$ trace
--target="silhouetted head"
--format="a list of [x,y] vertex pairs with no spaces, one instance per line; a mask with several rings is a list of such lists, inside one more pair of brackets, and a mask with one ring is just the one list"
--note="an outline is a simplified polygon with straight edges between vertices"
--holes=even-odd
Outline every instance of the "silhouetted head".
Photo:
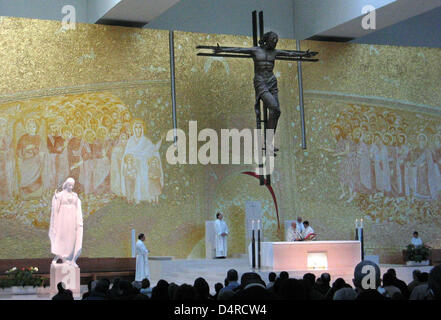
[[67,290],[65,290],[65,286],[63,282],[59,282],[57,285],[57,289],[59,293],[63,293]]
[[268,278],[270,282],[274,282],[276,280],[277,276],[275,272],[270,272]]
[[229,271],[228,269],[227,276],[227,280],[228,282],[237,281],[238,279],[238,272],[234,269],[230,269]]
[[214,286],[216,294],[217,293],[219,293],[219,292],[224,286],[223,287],[222,283],[218,283],[220,282],[216,283]]
[[257,273],[253,272],[247,272],[243,274],[241,278],[241,285],[244,289],[247,285],[255,283],[257,284],[261,284],[265,286],[265,284],[261,278]]
[[330,274],[328,273],[322,273],[320,277],[321,280],[323,284],[329,284],[331,280]]
[[395,278],[396,276],[396,270],[393,268],[391,268],[387,270],[387,273],[390,274]]
[[385,273],[383,276],[383,287],[390,286],[392,286],[394,283],[394,277],[393,275],[389,273]]
[[102,279],[98,281],[95,287],[94,291],[100,293],[107,293],[109,286],[108,282]]
[[416,269],[412,272],[413,280],[415,281],[419,281],[419,277],[421,273],[421,271],[417,269]]
[[281,273],[280,271],[279,278],[283,280],[285,279],[288,279],[289,277],[289,276],[288,272],[284,271],[282,271]]
[[143,289],[149,288],[150,287],[150,283],[149,279],[146,278],[142,280],[141,287]]
[[308,281],[308,282],[312,287],[315,283],[315,275],[311,273],[306,273],[305,275],[304,273],[303,280]]
[[195,279],[193,287],[194,287],[197,293],[197,299],[200,300],[207,300],[209,297],[209,286],[207,282],[204,278],[200,277],[196,279]]

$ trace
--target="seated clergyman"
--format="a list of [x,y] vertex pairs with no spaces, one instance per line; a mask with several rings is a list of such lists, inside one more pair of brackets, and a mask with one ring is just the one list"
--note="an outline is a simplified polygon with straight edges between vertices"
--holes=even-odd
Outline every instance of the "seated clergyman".
[[413,236],[411,240],[411,244],[415,246],[416,247],[424,246],[423,245],[423,243],[417,231],[416,230],[413,234]]
[[301,241],[302,239],[302,235],[300,231],[299,231],[297,227],[297,223],[293,221],[290,228],[288,229],[286,237],[286,241],[292,242],[293,241]]

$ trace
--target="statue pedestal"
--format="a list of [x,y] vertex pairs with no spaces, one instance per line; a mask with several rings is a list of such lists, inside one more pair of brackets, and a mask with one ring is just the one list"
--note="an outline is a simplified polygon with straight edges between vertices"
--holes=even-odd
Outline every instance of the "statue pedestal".
[[74,297],[80,297],[80,268],[67,263],[63,263],[59,264],[51,264],[50,271],[50,291],[51,297],[58,293],[57,284],[63,281],[65,289],[68,289],[72,291]]

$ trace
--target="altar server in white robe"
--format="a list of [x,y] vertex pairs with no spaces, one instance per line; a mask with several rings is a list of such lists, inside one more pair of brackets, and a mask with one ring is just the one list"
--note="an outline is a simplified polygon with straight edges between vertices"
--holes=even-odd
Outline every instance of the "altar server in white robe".
[[304,227],[304,232],[303,230],[302,238],[305,240],[310,240],[314,239],[316,235],[312,227],[310,226],[308,221],[304,221],[303,223]]
[[223,221],[223,216],[221,213],[217,213],[216,216],[215,226],[216,236],[216,258],[226,258],[228,246],[227,245],[228,227],[225,221]]
[[148,261],[148,257],[149,251],[145,246],[143,242],[145,241],[145,237],[142,233],[138,236],[138,240],[136,244],[136,268],[135,281],[140,282],[145,278],[150,279],[150,275]]

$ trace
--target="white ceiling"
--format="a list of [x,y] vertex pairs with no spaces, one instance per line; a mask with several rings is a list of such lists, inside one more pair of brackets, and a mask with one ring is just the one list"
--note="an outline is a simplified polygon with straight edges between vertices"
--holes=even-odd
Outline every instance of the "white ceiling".
[[362,23],[363,15],[325,31],[317,34],[316,36],[346,38],[358,38],[377,31],[397,23],[408,19],[426,12],[441,6],[441,0],[398,0],[390,4],[380,8],[376,12],[376,30],[366,30],[362,28]]
[[130,22],[142,23],[146,24],[150,21],[157,17],[170,8],[179,2],[181,0],[122,0],[103,15],[99,20],[123,21]]

